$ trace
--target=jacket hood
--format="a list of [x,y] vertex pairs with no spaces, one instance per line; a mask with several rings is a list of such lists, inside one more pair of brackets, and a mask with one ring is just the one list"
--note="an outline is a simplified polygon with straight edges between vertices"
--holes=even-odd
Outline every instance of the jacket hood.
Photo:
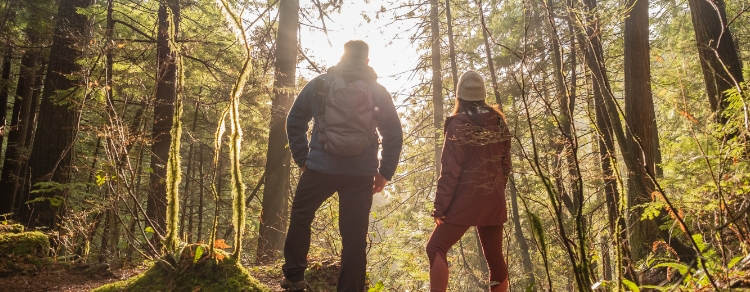
[[354,79],[363,80],[369,82],[373,82],[377,81],[377,75],[373,68],[365,64],[357,63],[353,63],[345,61],[341,61],[336,65],[328,69],[327,73],[337,76],[342,76],[347,79]]

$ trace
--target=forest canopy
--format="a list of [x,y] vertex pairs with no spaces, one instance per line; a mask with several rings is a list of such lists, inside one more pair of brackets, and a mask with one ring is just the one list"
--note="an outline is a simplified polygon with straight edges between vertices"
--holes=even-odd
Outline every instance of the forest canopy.
[[[232,263],[229,269],[261,279],[274,278],[269,287],[276,284],[294,190],[301,172],[291,158],[284,124],[291,105],[306,83],[338,63],[345,41],[360,39],[370,44],[370,64],[391,94],[403,126],[404,144],[398,168],[383,193],[374,195],[368,238],[368,281],[371,291],[423,291],[429,287],[429,262],[423,249],[435,225],[430,215],[436,190],[445,121],[454,108],[458,75],[473,69],[486,78],[487,102],[502,109],[512,136],[513,170],[506,191],[508,213],[503,246],[512,291],[626,291],[679,289],[713,291],[750,287],[750,92],[750,67],[750,3],[734,0],[511,0],[390,0],[384,1],[300,0],[6,0],[0,3],[0,207],[1,225],[44,233],[50,240],[48,256],[56,262],[109,263],[112,267],[141,262],[176,271],[191,259]],[[485,287],[488,271],[476,230],[470,229],[448,255],[451,266],[450,291],[474,291]],[[313,224],[311,260],[329,268],[341,254],[336,196],[322,205]]]

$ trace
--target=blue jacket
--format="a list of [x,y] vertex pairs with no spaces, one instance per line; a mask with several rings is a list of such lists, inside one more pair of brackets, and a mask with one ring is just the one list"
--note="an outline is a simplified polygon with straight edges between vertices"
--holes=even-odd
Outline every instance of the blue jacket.
[[[367,66],[359,67],[356,74],[348,64],[339,63],[326,73],[315,78],[305,86],[296,99],[288,115],[286,127],[289,144],[294,161],[300,166],[306,164],[307,168],[327,174],[334,174],[360,176],[373,176],[378,173],[390,181],[396,170],[403,142],[403,134],[400,121],[391,97],[386,88],[376,82],[377,77],[372,69]],[[318,123],[313,123],[311,140],[308,139],[309,122],[315,119],[321,102],[315,98],[315,83],[316,79],[322,79],[330,83],[334,78],[343,76],[340,74],[353,74],[355,78],[367,81],[372,85],[374,103],[379,107],[380,111],[377,129],[382,141],[382,151],[379,159],[378,155],[379,145],[375,143],[358,155],[349,157],[338,156],[325,151],[322,144],[318,140]]]

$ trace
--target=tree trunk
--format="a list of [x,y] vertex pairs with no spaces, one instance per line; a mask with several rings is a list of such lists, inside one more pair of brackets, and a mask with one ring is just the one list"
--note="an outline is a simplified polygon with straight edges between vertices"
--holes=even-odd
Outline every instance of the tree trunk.
[[[3,56],[2,67],[2,79],[0,85],[0,154],[2,151],[5,133],[7,130],[6,124],[6,120],[8,105],[8,99],[9,93],[12,58],[12,47],[10,43],[9,43]],[[6,200],[7,198],[0,197],[0,202],[11,202]],[[4,214],[1,210],[0,214]]]
[[276,259],[282,250],[285,237],[290,191],[290,165],[291,155],[287,147],[288,142],[285,129],[285,119],[294,99],[294,88],[296,72],[297,56],[297,34],[299,23],[299,0],[280,0],[279,27],[276,44],[275,54],[276,58],[275,63],[274,97],[272,103],[271,116],[266,166],[267,180],[264,187],[261,218],[258,242],[257,255],[258,260]]
[[[587,40],[580,43],[586,45],[585,53],[587,66],[590,70],[595,82],[600,90],[603,99],[598,107],[601,111],[602,119],[608,126],[614,136],[621,152],[628,173],[644,173],[643,166],[638,164],[635,155],[632,155],[620,118],[619,113],[604,66],[603,52],[597,15],[594,15],[590,25],[585,25]],[[671,236],[669,232],[660,230],[659,234],[680,256],[680,262],[689,263],[695,259],[696,255],[695,251],[685,245],[679,240]],[[625,277],[632,281],[637,282],[634,267],[631,262],[635,259],[630,254],[631,246],[626,240],[621,240],[621,250],[626,271]],[[619,225],[621,238],[627,233],[624,218],[620,218],[615,226]],[[584,3],[589,11],[596,11],[597,4],[595,0],[585,0]],[[634,186],[638,189],[644,189],[642,180],[635,180],[630,182],[641,186]],[[654,221],[658,224],[666,223],[666,219],[658,216]],[[608,154],[611,160],[614,156],[614,149],[611,149]],[[605,130],[601,132],[605,139],[610,132]],[[652,121],[649,125],[654,126],[656,121]],[[654,132],[652,137],[656,137],[658,133]]]
[[[21,175],[21,170],[24,163],[26,154],[25,141],[25,125],[28,124],[31,108],[31,104],[36,78],[37,62],[39,51],[28,49],[22,56],[17,88],[10,125],[7,128],[8,138],[2,174],[0,177],[0,201],[10,203],[0,206],[0,214],[4,214],[13,212],[17,214],[14,206],[20,205],[19,200],[24,200],[19,193],[20,185],[22,180]],[[20,221],[24,223],[27,221]]]
[[477,0],[477,4],[479,9],[480,19],[484,43],[487,62],[491,77],[493,92],[495,99],[495,101],[500,109],[502,110],[502,105],[501,98],[499,94],[497,76],[494,67],[494,61],[493,63],[491,48],[488,37],[488,30],[486,26],[485,19],[483,11],[483,6],[481,0]]
[[[550,40],[552,45],[555,87],[555,97],[558,101],[560,112],[558,118],[560,125],[561,135],[551,134],[562,139],[553,139],[550,141],[556,152],[563,157],[571,164],[571,153],[567,153],[570,140],[565,138],[570,136],[570,115],[571,109],[568,105],[570,99],[569,95],[570,93],[566,84],[564,69],[564,59],[559,37],[555,23],[557,18],[555,14],[552,0],[547,0],[547,8]],[[576,205],[571,197],[567,187],[565,174],[563,170],[564,164],[562,159],[557,159],[554,163],[555,172],[552,174],[555,179],[555,183],[563,203],[571,216],[576,214]]]
[[[194,141],[191,139],[188,152],[187,161],[187,169],[184,190],[182,207],[183,206],[182,216],[180,220],[180,234],[182,234],[182,238],[186,238],[191,233],[192,221],[192,204],[189,211],[187,207],[188,197],[190,193],[190,186],[193,179],[193,159]],[[195,134],[196,129],[200,103],[197,100],[195,104],[195,109],[193,123],[191,131],[192,134]],[[188,216],[189,218],[190,225],[185,233],[185,217]]]
[[690,10],[704,79],[711,108],[715,113],[715,122],[726,123],[728,119],[721,114],[728,104],[726,97],[723,92],[732,88],[738,88],[739,84],[744,81],[742,73],[742,64],[735,47],[735,43],[728,25],[724,0],[688,0]]
[[440,42],[439,4],[437,0],[431,0],[430,20],[431,36],[431,54],[432,76],[432,90],[434,118],[434,152],[436,175],[436,180],[440,176],[441,166],[441,152],[442,146],[439,142],[442,134],[443,110],[442,77]]
[[27,196],[29,194],[31,187],[30,183],[28,161],[31,155],[31,150],[33,146],[37,121],[40,97],[43,86],[43,81],[45,74],[46,65],[44,60],[41,60],[41,64],[39,66],[35,77],[34,88],[31,97],[27,122],[23,123],[22,128],[24,140],[24,147],[23,149],[27,151],[20,163],[18,187],[16,191],[16,199],[14,209],[17,210],[22,207],[28,199]]
[[[174,104],[177,92],[176,73],[177,69],[176,58],[170,43],[170,16],[174,24],[173,32],[178,33],[179,6],[176,0],[160,1],[158,13],[157,60],[157,78],[154,111],[154,119],[152,131],[152,152],[150,166],[152,170],[150,177],[149,190],[147,205],[147,214],[150,226],[155,230],[157,234],[163,236],[166,232],[166,213],[167,209],[166,178],[166,168],[171,140],[171,131],[175,109]],[[155,240],[160,236],[154,236]]]
[[530,256],[529,250],[530,250],[523,232],[522,226],[521,226],[518,202],[518,192],[515,184],[515,180],[511,177],[509,180],[509,188],[508,188],[511,200],[511,205],[512,219],[514,227],[514,234],[519,247],[525,278],[523,287],[531,287],[532,291],[537,291],[537,289],[533,267]]
[[204,187],[205,189],[203,166],[203,148],[201,143],[199,150],[199,167],[198,165],[200,179],[199,180],[200,187],[199,188],[199,199],[197,217],[198,217],[197,228],[197,233],[196,242],[201,242],[202,240],[203,221],[204,199]]
[[451,75],[453,82],[453,92],[455,97],[457,90],[458,75],[456,55],[455,51],[455,47],[453,31],[452,19],[450,2],[451,0],[446,0],[446,7],[447,29],[449,44],[449,50],[451,69]]
[[[655,116],[650,80],[650,57],[648,0],[627,0],[626,7],[633,7],[625,21],[624,38],[624,75],[625,117],[628,131],[626,131],[628,148],[631,152],[622,155],[631,155],[638,165],[646,167],[645,171],[655,174],[655,158],[658,145],[657,130],[654,126]],[[638,207],[632,213],[630,219],[631,228],[630,233],[630,240],[633,258],[637,260],[645,259],[649,252],[652,243],[656,241],[659,233],[655,224],[651,221],[641,221],[642,208]],[[647,177],[644,171],[630,169],[628,173],[628,208],[653,201],[651,195],[655,189],[653,182]],[[639,179],[640,183],[634,181]]]
[[[67,77],[79,71],[80,66],[75,62],[82,55],[81,48],[78,44],[85,43],[87,28],[89,24],[87,16],[76,13],[78,9],[85,8],[92,4],[94,0],[72,0],[60,2],[58,13],[44,85],[45,85],[41,100],[38,124],[38,131],[34,138],[33,151],[34,155],[30,159],[29,166],[31,170],[32,183],[49,181],[64,184],[69,182],[72,162],[72,150],[76,133],[78,117],[78,111],[70,106],[79,95],[76,81]],[[29,227],[42,226],[54,227],[57,221],[57,209],[66,195],[64,192],[30,194],[30,200],[42,196],[54,198],[58,200],[45,200],[27,205],[20,209],[21,218]]]

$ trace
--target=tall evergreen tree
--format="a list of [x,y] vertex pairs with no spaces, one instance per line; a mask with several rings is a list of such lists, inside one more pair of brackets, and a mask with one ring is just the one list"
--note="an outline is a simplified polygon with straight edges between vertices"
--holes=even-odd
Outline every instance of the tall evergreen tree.
[[297,34],[299,23],[299,0],[281,0],[279,5],[279,21],[275,52],[274,96],[272,101],[265,175],[266,179],[263,193],[261,218],[257,254],[259,260],[275,259],[283,248],[289,204],[290,188],[290,172],[291,154],[287,146],[288,142],[285,127],[286,116],[294,100],[294,87],[296,75],[296,68],[298,52],[297,47]]
[[728,102],[724,93],[727,89],[736,88],[744,81],[742,73],[742,63],[739,57],[731,31],[728,26],[726,11],[726,5],[724,0],[688,0],[696,39],[697,47],[710,106],[716,115],[715,122],[726,123],[728,119],[721,114],[727,106]]
[[180,6],[178,0],[162,0],[159,5],[158,14],[157,57],[156,91],[154,105],[154,119],[152,129],[152,141],[150,166],[152,170],[150,175],[149,192],[146,212],[149,220],[148,224],[161,236],[166,235],[167,189],[166,181],[167,173],[167,164],[172,136],[171,132],[175,110],[174,104],[177,93],[177,66],[175,52],[169,39],[179,33]]
[[[4,52],[1,66],[2,68],[0,84],[0,153],[2,151],[6,128],[7,113],[8,107],[8,101],[11,78],[12,60],[12,56],[13,48],[10,43],[8,43]],[[4,200],[0,199],[0,203]]]
[[[87,29],[89,25],[88,17],[78,13],[78,9],[83,9],[92,4],[94,0],[70,0],[59,3],[49,60],[41,100],[39,118],[31,156],[29,162],[32,183],[49,182],[64,184],[70,182],[73,149],[78,125],[78,117],[79,111],[76,107],[81,91],[76,81],[68,76],[80,72],[80,65],[76,62],[82,55],[80,43],[87,43]],[[65,192],[57,190],[50,193],[32,193],[27,197],[31,200],[41,197],[51,198],[26,205],[18,211],[22,221],[30,227],[41,226],[54,227],[58,221],[57,211],[65,196]]]

